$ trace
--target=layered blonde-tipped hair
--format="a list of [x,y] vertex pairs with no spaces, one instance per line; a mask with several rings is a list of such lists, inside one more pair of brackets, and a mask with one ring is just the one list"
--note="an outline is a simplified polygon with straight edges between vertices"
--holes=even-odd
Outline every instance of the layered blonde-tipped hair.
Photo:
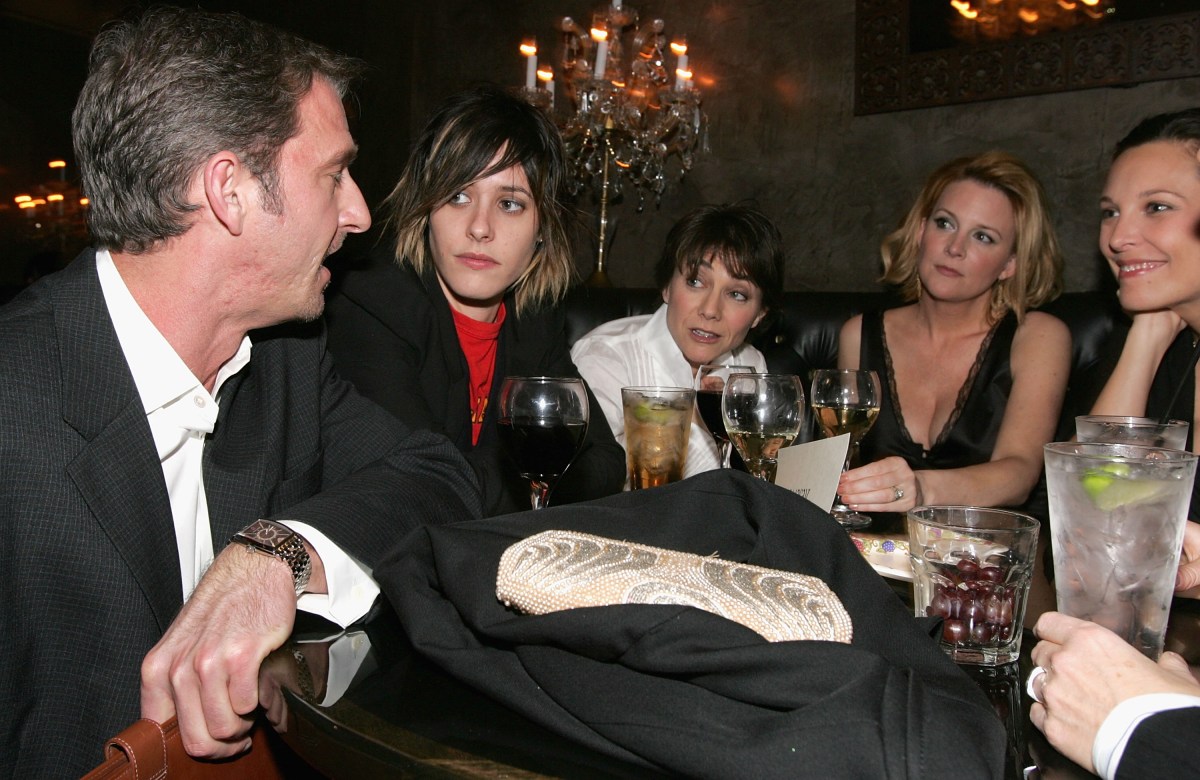
[[517,314],[562,300],[573,278],[574,266],[567,228],[565,152],[557,129],[541,110],[495,85],[483,85],[452,96],[431,116],[413,150],[401,178],[385,202],[387,221],[396,234],[395,259],[399,264],[409,263],[421,275],[433,265],[429,241],[430,215],[474,181],[520,164],[528,179],[539,221],[539,238],[529,265],[512,286]]
[[1012,155],[998,151],[989,151],[978,155],[955,159],[936,169],[928,178],[917,199],[898,228],[884,239],[881,248],[884,271],[880,281],[896,286],[904,301],[916,301],[921,295],[921,283],[917,270],[923,222],[929,217],[942,194],[950,184],[966,179],[1001,191],[1012,206],[1016,231],[1013,247],[1016,271],[1007,279],[998,281],[993,285],[990,312],[991,321],[996,322],[1011,309],[1021,321],[1026,311],[1042,306],[1061,294],[1063,260],[1048,209],[1046,195],[1039,181],[1023,163]]

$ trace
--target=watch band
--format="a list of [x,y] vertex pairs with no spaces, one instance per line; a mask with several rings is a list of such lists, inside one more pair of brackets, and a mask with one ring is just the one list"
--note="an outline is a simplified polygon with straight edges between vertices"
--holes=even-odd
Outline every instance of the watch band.
[[302,594],[311,576],[312,562],[301,537],[285,525],[273,521],[259,519],[234,535],[230,541],[243,544],[251,550],[276,557],[288,565],[292,573],[296,596]]

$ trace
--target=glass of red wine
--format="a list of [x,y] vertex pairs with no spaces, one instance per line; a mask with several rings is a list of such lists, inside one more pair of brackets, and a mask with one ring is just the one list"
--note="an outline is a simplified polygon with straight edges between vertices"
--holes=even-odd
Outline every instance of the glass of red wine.
[[520,476],[530,481],[532,509],[547,507],[550,492],[579,451],[586,433],[589,419],[589,403],[585,384],[582,379],[569,377],[507,377],[502,384],[498,424],[501,441],[516,464]]
[[696,406],[702,420],[716,442],[722,469],[731,467],[732,448],[721,409],[721,400],[727,379],[731,374],[744,373],[754,373],[753,367],[713,364],[699,366],[695,376]]

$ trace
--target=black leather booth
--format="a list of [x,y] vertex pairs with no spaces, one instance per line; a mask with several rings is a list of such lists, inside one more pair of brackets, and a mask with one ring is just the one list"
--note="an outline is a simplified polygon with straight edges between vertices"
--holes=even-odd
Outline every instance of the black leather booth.
[[[813,292],[783,292],[781,305],[752,336],[751,341],[764,355],[771,371],[796,374],[806,379],[813,369],[835,367],[840,327],[851,315],[899,303],[887,293]],[[1128,323],[1112,292],[1079,292],[1064,294],[1043,309],[1065,321],[1073,337],[1072,369],[1066,399],[1060,420],[1059,439],[1068,438],[1074,433],[1074,416],[1087,412],[1107,377]],[[572,291],[566,301],[568,341],[573,342],[601,323],[626,316],[651,313],[663,302],[659,290],[579,287]]]

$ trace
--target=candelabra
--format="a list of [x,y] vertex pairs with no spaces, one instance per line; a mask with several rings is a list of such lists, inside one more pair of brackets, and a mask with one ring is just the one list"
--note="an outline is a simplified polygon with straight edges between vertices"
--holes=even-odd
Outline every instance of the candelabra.
[[[668,45],[664,19],[652,19],[640,25],[637,11],[616,0],[594,13],[588,31],[568,16],[557,24],[562,46],[559,70],[563,100],[557,100],[553,70],[537,68],[535,41],[526,41],[520,49],[528,59],[524,93],[530,101],[550,111],[558,120],[571,168],[570,187],[573,196],[592,189],[599,197],[599,226],[597,264],[589,283],[606,285],[605,254],[609,240],[609,206],[630,186],[637,196],[636,211],[641,212],[650,197],[658,206],[671,176],[682,177],[693,165],[696,155],[706,151],[705,124],[700,94],[693,84],[685,38],[678,37]],[[673,80],[666,64],[668,48],[677,60]]]

